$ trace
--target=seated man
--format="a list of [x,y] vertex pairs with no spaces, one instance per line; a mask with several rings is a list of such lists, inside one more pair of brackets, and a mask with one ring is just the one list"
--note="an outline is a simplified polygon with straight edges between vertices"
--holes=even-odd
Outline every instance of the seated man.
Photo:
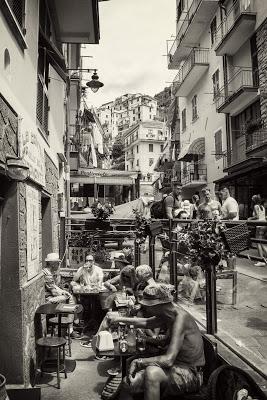
[[102,288],[103,278],[104,276],[102,268],[101,268],[94,264],[94,257],[92,254],[88,254],[85,258],[85,264],[81,267],[78,269],[73,278],[72,285],[72,287],[75,287],[75,285],[80,284],[86,286],[87,286],[91,289],[95,289],[98,290]]
[[[44,275],[45,283],[45,298],[46,302],[53,303],[63,303],[76,304],[75,298],[73,297],[71,293],[66,290],[60,288],[57,283],[59,283],[59,266],[61,261],[57,253],[49,253],[45,259],[46,263],[46,267],[42,271]],[[68,315],[71,322],[74,318],[74,323],[77,324],[79,323],[79,319],[77,315]],[[73,330],[73,326],[70,327],[71,333],[71,338],[77,338],[80,336],[75,332]]]
[[146,287],[143,293],[143,297],[140,302],[148,318],[130,318],[114,316],[110,316],[109,321],[110,324],[117,324],[121,322],[138,327],[143,329],[160,327],[164,328],[169,327],[170,331],[170,341],[166,353],[159,356],[136,359],[132,361],[128,373],[127,383],[125,383],[121,393],[121,399],[129,399],[131,393],[144,392],[144,396],[146,400],[160,400],[161,394],[167,397],[170,395],[178,396],[184,393],[196,392],[200,387],[202,380],[201,368],[205,363],[204,350],[203,343],[200,331],[195,321],[187,312],[172,302],[173,299],[167,287],[159,284],[155,286],[150,285]]
[[59,266],[61,261],[57,253],[49,253],[45,259],[46,267],[42,271],[44,275],[45,283],[45,298],[47,302],[52,303],[63,303],[67,302],[74,304],[74,300],[70,292],[66,290],[60,288],[56,283],[58,279],[59,273]]

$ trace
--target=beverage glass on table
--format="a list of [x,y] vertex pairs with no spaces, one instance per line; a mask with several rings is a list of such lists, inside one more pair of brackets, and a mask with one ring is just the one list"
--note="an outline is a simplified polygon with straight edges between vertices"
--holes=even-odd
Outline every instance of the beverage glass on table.
[[136,350],[140,351],[141,352],[145,351],[146,347],[146,340],[144,334],[140,332],[137,332],[136,343]]

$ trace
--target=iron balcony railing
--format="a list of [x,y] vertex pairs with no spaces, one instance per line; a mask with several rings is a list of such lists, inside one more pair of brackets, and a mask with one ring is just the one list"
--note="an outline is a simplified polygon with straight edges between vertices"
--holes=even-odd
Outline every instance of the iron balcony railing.
[[171,63],[174,55],[184,36],[199,6],[203,0],[193,0],[193,1],[189,9],[186,14],[184,21],[183,21],[175,39],[174,40],[171,46],[170,50],[168,50],[168,63]]
[[238,149],[235,150],[231,149],[230,150],[224,153],[223,156],[223,169],[225,169],[229,168],[234,165],[246,160],[247,159],[245,151],[238,151]]
[[262,146],[267,144],[267,129],[261,128],[259,129],[254,131],[246,135],[246,152],[252,151]]
[[184,185],[190,183],[194,181],[201,181],[205,182],[207,179],[207,168],[206,164],[200,164],[202,165],[195,164],[191,164],[182,169],[182,182]]
[[194,48],[190,53],[189,55],[181,67],[178,71],[178,72],[174,79],[174,90],[178,88],[183,82],[195,65],[201,64],[208,64],[209,62],[209,49],[203,48]]
[[237,71],[227,83],[226,85],[222,87],[216,95],[215,101],[216,103],[216,108],[219,109],[233,94],[237,93],[240,89],[248,87],[253,87],[258,88],[259,84],[258,77],[258,71],[254,71],[250,68],[238,68]]
[[217,47],[224,38],[233,27],[240,16],[244,13],[248,14],[253,13],[254,15],[255,11],[254,4],[254,0],[237,0],[239,1],[235,1],[233,5],[228,12],[222,22],[218,27],[215,34],[215,47]]

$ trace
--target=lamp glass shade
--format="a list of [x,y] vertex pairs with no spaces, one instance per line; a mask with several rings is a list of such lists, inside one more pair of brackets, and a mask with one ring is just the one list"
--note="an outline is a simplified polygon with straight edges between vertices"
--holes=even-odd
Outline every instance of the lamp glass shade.
[[103,87],[104,85],[103,83],[95,79],[92,79],[92,80],[86,83],[86,84],[93,92],[97,92],[99,88]]

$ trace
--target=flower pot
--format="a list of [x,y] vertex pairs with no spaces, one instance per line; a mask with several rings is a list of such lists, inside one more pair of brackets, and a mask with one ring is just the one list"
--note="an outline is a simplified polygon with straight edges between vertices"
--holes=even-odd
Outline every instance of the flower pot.
[[6,388],[6,380],[4,376],[0,374],[0,400],[7,400],[9,399],[7,395]]
[[85,225],[86,229],[91,230],[97,230],[97,229],[106,231],[111,229],[110,225],[110,221],[109,220],[93,219],[89,219],[91,220],[87,220]]

